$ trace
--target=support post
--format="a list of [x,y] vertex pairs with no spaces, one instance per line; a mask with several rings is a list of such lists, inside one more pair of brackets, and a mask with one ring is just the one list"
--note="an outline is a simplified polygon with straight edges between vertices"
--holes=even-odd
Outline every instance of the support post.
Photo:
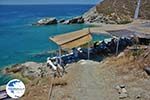
[[117,42],[116,53],[116,57],[118,55],[119,47],[119,43],[120,37]]
[[61,57],[61,47],[59,47],[59,60],[60,60],[59,64],[61,65],[62,62]]
[[88,31],[91,35],[91,33],[90,28],[89,26]]

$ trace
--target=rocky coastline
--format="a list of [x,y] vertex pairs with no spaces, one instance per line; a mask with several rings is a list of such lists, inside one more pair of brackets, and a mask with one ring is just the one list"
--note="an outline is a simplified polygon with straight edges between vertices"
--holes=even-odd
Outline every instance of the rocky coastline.
[[[125,24],[133,22],[134,18],[135,10],[137,6],[137,0],[133,1],[127,0],[122,1],[120,0],[103,0],[103,1],[99,3],[93,7],[88,11],[83,14],[84,15],[74,17],[70,19],[61,19],[59,20],[55,18],[44,18],[38,21],[34,24],[32,25],[50,25],[59,23],[64,24],[79,24],[83,23],[88,24],[121,24]],[[141,9],[139,11],[139,16],[137,16],[141,19],[148,20],[150,19],[149,7],[150,9],[150,1],[148,0],[142,0],[141,5]]]
[[38,25],[36,26],[45,25],[52,25],[60,23],[61,24],[80,24],[84,23],[84,18],[81,16],[77,16],[75,17],[74,17],[70,19],[64,20],[66,19],[61,19],[59,20],[55,18],[51,17],[49,17],[43,18],[39,20],[35,23],[31,24],[34,25]]
[[24,62],[26,63],[19,64],[15,64],[9,67],[4,68],[2,71],[2,73],[7,75],[8,74],[9,74],[15,77],[15,76],[19,74],[21,78],[25,78],[32,79],[40,77],[48,76],[53,72],[50,70],[51,69],[47,67],[46,63],[29,62]]

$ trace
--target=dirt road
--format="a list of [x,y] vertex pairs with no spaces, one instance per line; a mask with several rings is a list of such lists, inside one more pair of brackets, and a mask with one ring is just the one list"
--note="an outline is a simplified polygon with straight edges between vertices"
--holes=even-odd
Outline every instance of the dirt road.
[[[63,88],[57,87],[54,88],[53,95],[55,97],[51,100],[58,100],[58,98],[60,98],[64,100],[111,100],[112,96],[114,99],[112,100],[117,100],[119,98],[115,95],[117,94],[113,88],[111,87],[114,87],[110,84],[109,83],[111,80],[109,75],[113,75],[111,74],[105,74],[107,73],[106,71],[101,73],[99,73],[98,69],[100,69],[99,63],[98,62],[88,61],[81,61],[76,64],[73,65],[72,68],[68,74],[69,77],[70,75],[70,79],[68,79],[68,84],[67,86]],[[59,94],[63,94],[63,96],[61,95]],[[108,95],[109,93],[109,97]]]

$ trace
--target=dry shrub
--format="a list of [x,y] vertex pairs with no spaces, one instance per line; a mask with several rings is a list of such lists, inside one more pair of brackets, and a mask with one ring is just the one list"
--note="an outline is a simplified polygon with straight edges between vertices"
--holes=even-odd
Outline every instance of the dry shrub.
[[66,86],[67,85],[67,81],[65,79],[59,78],[54,78],[53,81],[54,79],[53,84],[53,86]]

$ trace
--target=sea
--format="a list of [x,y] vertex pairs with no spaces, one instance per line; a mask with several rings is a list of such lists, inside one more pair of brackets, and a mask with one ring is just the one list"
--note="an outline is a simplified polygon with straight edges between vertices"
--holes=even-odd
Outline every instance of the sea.
[[[42,18],[49,17],[55,17],[59,20],[60,19],[67,19],[82,15],[84,13],[94,6],[95,5],[0,5],[0,69],[5,68],[3,67],[18,63],[22,63],[28,61],[44,62],[49,55],[49,54],[46,52],[51,51],[58,49],[57,45],[51,41],[50,42],[49,37],[54,36],[59,34],[63,34],[69,32],[78,30],[83,28],[90,27],[89,25],[81,24],[77,24],[67,25],[61,24],[45,26],[33,26],[32,24],[36,22]],[[5,84],[12,78],[8,75],[4,75],[0,74],[0,85]],[[97,40],[107,38],[107,36],[94,36],[94,39]]]

